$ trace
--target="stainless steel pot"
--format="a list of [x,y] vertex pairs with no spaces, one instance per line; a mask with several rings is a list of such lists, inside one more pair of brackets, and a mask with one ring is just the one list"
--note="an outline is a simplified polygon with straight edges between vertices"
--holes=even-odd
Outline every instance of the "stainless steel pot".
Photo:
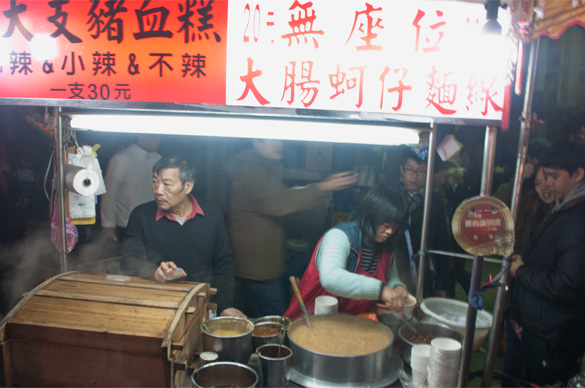
[[226,387],[255,387],[258,382],[258,374],[251,368],[243,364],[232,362],[212,362],[194,371],[191,377],[194,386],[198,388],[217,387],[225,386]]
[[[429,337],[444,337],[451,338],[462,343],[463,335],[457,331],[445,326],[427,323],[419,323],[413,322],[412,325],[422,336]],[[403,326],[398,329],[398,337],[395,345],[395,349],[405,362],[410,363],[412,346],[416,344],[411,339],[416,335],[408,326]]]
[[253,347],[254,352],[259,347],[266,344],[276,344],[280,343],[281,336],[281,332],[284,327],[281,323],[266,322],[262,322],[260,323],[254,323],[254,330],[252,335]]
[[[217,353],[219,361],[232,361],[246,364],[252,351],[252,339],[253,323],[248,319],[232,317],[217,317],[206,321],[201,326],[203,347],[203,351],[211,351]],[[239,334],[228,336],[218,335],[218,331],[225,331],[232,331]]]
[[[364,320],[392,339],[389,345],[382,349],[369,354],[348,356],[331,355],[319,353],[302,347],[289,337],[289,343],[293,353],[289,378],[292,381],[306,387],[324,387],[328,386],[349,387],[363,386],[378,387],[388,386],[397,380],[397,371],[403,366],[399,357],[393,357],[392,349],[393,333],[385,325],[361,317],[345,314],[327,314],[325,315],[314,315],[310,317],[312,323],[322,320],[326,320],[333,316],[343,315],[347,321]],[[304,319],[302,318],[291,323],[289,330],[289,335],[294,332],[296,325],[305,325]]]
[[265,322],[269,322],[278,323],[284,325],[285,329],[288,329],[289,325],[290,325],[291,321],[290,319],[282,316],[275,315],[271,315],[269,316],[265,316],[258,318],[254,321],[254,324],[257,324]]

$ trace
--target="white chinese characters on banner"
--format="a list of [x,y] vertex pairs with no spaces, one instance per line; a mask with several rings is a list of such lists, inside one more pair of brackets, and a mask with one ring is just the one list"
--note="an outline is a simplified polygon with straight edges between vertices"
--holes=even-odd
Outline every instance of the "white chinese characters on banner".
[[[228,15],[228,40],[226,82],[226,105],[235,105],[378,112],[406,115],[501,120],[508,60],[503,37],[498,37],[496,49],[490,48],[492,38],[480,34],[486,16],[483,4],[435,1],[386,1],[320,0],[258,1],[230,0]],[[501,11],[500,23],[506,32],[510,17]]]

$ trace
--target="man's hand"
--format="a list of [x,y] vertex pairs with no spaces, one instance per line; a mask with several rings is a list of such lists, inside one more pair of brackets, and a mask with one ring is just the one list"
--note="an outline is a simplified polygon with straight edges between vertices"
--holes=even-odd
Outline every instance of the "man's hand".
[[516,277],[516,273],[519,267],[523,266],[525,264],[522,259],[521,255],[513,255],[511,256],[512,262],[510,268],[510,274],[514,277]]
[[174,262],[170,261],[168,262],[162,262],[155,272],[154,277],[155,280],[162,283],[167,281],[167,277],[166,275],[168,274],[173,270],[177,268],[176,264]]
[[111,239],[117,242],[118,240],[115,233],[115,228],[102,228],[103,233]]
[[318,183],[317,186],[320,191],[329,192],[343,190],[349,187],[355,183],[358,178],[358,174],[353,171],[348,171],[344,172],[331,175],[323,181]]
[[244,313],[237,309],[232,307],[224,309],[221,313],[220,316],[229,316],[234,317],[247,318],[247,317]]

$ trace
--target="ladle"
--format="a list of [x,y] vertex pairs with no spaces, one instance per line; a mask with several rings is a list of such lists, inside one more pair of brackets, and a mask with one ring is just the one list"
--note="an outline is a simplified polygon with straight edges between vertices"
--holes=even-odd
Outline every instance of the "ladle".
[[399,318],[409,329],[410,330],[417,335],[420,336],[424,337],[412,324],[409,320],[404,317],[402,313],[395,314],[399,316]]
[[204,321],[202,324],[203,328],[204,327],[208,334],[212,334],[212,332],[206,324]]
[[[394,313],[393,315],[397,316],[403,323],[406,326],[414,333],[419,336],[423,336],[412,324],[402,313]],[[384,309],[389,310],[387,306],[384,304],[380,303],[376,303],[376,306]]]
[[306,309],[301,295],[299,290],[294,276],[290,276],[289,279],[291,283],[293,290],[299,304],[304,317],[305,322],[309,328],[312,328],[312,326]]

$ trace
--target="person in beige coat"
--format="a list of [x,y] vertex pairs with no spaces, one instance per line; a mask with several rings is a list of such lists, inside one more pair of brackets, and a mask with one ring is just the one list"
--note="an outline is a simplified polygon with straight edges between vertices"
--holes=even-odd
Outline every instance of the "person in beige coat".
[[283,315],[290,302],[289,283],[285,276],[284,233],[281,223],[281,217],[297,212],[319,207],[326,203],[333,191],[346,189],[356,182],[357,176],[352,172],[333,174],[323,181],[302,187],[286,187],[282,181],[282,169],[281,164],[283,144],[280,140],[252,139],[253,149],[243,151],[226,165],[226,172],[232,181],[231,204],[228,222],[236,272],[235,306],[248,316],[255,317],[270,315]]

